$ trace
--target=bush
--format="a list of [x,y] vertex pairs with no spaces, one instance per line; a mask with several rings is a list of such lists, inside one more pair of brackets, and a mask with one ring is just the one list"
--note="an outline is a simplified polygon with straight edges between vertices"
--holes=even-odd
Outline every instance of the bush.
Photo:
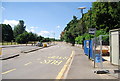
[[96,37],[97,37],[101,35],[105,35],[107,36],[102,36],[102,44],[105,45],[109,45],[109,33],[105,33],[107,32],[103,29],[96,31]]
[[[109,36],[103,36],[102,39],[103,40],[102,43],[104,45],[109,45]],[[107,33],[106,35],[108,35]]]
[[78,44],[82,44],[83,38],[83,36],[79,36],[75,38],[75,42]]

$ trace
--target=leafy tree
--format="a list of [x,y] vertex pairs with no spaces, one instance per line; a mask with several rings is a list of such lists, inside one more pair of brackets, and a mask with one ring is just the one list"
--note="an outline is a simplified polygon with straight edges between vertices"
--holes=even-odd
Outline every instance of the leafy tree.
[[25,44],[28,43],[29,39],[29,33],[27,32],[25,32],[21,34],[16,37],[16,42],[21,44]]
[[83,36],[79,36],[75,38],[75,42],[78,44],[82,44],[83,38]]
[[104,31],[108,31],[107,32],[112,29],[120,28],[120,11],[119,13],[120,7],[120,2],[94,2],[92,6],[92,12],[94,12],[93,15],[93,22],[95,23],[95,27],[99,30],[100,29],[107,29]]
[[48,38],[44,38],[40,41],[43,42],[50,42],[50,39]]
[[4,24],[0,24],[0,27],[2,27],[2,41],[12,42],[10,41],[13,40],[13,32],[12,27],[8,24],[9,25]]
[[77,25],[78,21],[76,16],[73,16],[73,20],[70,21],[67,25],[64,30],[64,34],[61,34],[62,37],[60,38],[66,41],[67,42],[73,43],[71,44],[74,45],[75,43],[75,37],[79,35],[77,34],[80,34],[78,29],[77,31]]
[[45,37],[39,36],[38,35],[37,39],[39,42],[43,42],[42,41],[44,38]]
[[37,41],[38,36],[37,35],[37,34],[30,32],[29,33],[29,41]]
[[26,25],[25,27],[24,25],[24,21],[23,20],[19,20],[19,24],[14,27],[14,34],[15,38],[19,35],[25,32]]

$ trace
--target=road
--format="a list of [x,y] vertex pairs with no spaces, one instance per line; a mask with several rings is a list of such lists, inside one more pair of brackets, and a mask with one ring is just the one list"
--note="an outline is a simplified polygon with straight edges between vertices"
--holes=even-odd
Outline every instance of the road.
[[22,52],[33,49],[40,48],[36,46],[30,46],[32,45],[27,46],[23,45],[20,45],[15,47],[10,47],[2,48],[2,58],[6,58],[10,56],[17,55],[15,54],[20,54]]
[[3,60],[2,63],[2,78],[5,79],[55,79],[63,67],[67,60],[71,54],[73,50],[72,48],[73,47],[66,44],[62,43],[59,44],[57,44],[57,45],[42,49],[32,52],[24,54],[21,55],[21,56],[6,60]]

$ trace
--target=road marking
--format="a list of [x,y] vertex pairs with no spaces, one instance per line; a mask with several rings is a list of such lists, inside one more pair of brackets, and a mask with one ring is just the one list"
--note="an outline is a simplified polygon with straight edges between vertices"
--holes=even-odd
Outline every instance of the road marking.
[[69,59],[66,57],[62,58],[65,59]]
[[68,65],[70,62],[72,57],[74,56],[75,52],[76,51],[72,51],[72,53],[67,61],[61,70],[58,74],[55,81],[59,81],[60,79],[64,79],[64,74],[68,67]]
[[57,56],[56,59],[59,59],[59,56]]
[[11,70],[4,72],[1,74],[6,74],[15,70],[17,69],[11,69]]
[[68,59],[66,56],[65,59]]
[[61,61],[59,61],[55,60],[50,64],[59,65],[63,62]]
[[33,62],[28,62],[30,63],[23,64],[26,66],[32,63]]
[[46,58],[57,59],[68,59],[68,57],[64,57],[56,56],[50,56],[52,57],[48,57]]
[[45,59],[44,61],[45,65],[47,62]]
[[56,61],[57,60],[52,60],[54,61],[50,64],[54,64]]
[[48,64],[54,60],[48,60],[47,64]]
[[60,65],[63,61],[61,61],[56,65]]
[[59,59],[62,59],[62,57],[59,57]]

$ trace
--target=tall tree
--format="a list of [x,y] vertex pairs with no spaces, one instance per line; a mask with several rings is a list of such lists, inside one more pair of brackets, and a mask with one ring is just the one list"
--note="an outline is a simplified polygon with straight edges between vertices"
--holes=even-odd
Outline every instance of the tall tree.
[[93,19],[92,17],[94,24],[95,22],[95,26],[98,30],[101,29],[105,29],[106,33],[107,32],[112,29],[115,29],[120,27],[120,11],[119,13],[120,9],[120,2],[94,2],[92,6],[92,11],[94,12],[93,15]]
[[21,34],[16,37],[16,42],[22,44],[28,43],[29,39],[29,33],[27,32],[25,32]]
[[15,38],[19,35],[23,33],[24,32],[25,32],[26,25],[25,27],[24,22],[23,20],[19,20],[19,24],[14,27],[14,34]]
[[2,27],[2,41],[4,41],[11,42],[9,41],[13,40],[13,32],[12,27],[8,24],[9,25],[4,24],[0,24],[0,27]]
[[37,36],[38,38],[37,34],[30,32],[29,33],[29,41],[37,41]]

